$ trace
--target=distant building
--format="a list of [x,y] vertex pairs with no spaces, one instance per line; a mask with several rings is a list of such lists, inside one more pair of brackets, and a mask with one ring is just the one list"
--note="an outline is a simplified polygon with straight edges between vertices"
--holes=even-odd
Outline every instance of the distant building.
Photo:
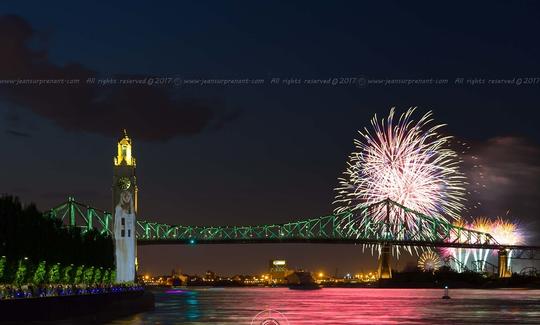
[[275,283],[282,283],[286,281],[286,276],[290,273],[287,267],[287,265],[286,260],[271,260],[269,263],[269,272],[270,278],[269,280]]
[[188,276],[183,274],[182,273],[180,268],[176,268],[178,269],[173,269],[171,272],[171,276],[167,278],[166,283],[166,285],[171,286],[177,286],[186,285],[188,282]]
[[204,281],[212,282],[216,280],[216,276],[215,272],[208,270],[205,274],[203,278],[203,282]]

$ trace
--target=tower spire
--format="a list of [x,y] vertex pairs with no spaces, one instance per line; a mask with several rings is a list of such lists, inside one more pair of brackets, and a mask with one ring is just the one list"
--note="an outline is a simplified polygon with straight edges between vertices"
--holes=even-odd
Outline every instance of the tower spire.
[[128,135],[126,129],[123,129],[123,138],[120,139],[118,143],[118,148],[117,155],[114,159],[114,164],[117,166],[124,164],[130,166],[135,166],[135,159],[132,155],[132,144],[131,140]]

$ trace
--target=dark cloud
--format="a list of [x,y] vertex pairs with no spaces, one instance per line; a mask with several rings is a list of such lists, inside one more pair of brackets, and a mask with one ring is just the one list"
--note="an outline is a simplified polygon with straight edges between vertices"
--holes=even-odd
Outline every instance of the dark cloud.
[[31,135],[29,133],[17,131],[15,130],[6,130],[6,133],[12,136],[21,137],[31,137]]
[[3,115],[3,119],[5,123],[6,130],[5,131],[6,134],[17,137],[25,137],[27,138],[32,136],[29,128],[23,120],[17,111],[13,109],[7,109]]
[[[120,128],[126,128],[139,139],[163,141],[174,137],[197,134],[213,125],[220,126],[230,120],[231,114],[217,108],[216,103],[199,99],[179,98],[169,89],[143,85],[99,87],[95,85],[86,84],[86,79],[98,77],[98,73],[77,63],[72,63],[60,66],[50,61],[46,50],[30,48],[29,42],[40,36],[23,18],[12,15],[0,16],[0,79],[5,80],[31,79],[36,80],[52,79],[81,80],[79,85],[61,85],[55,84],[43,85],[20,85],[0,84],[0,96],[18,106],[28,108],[35,113],[53,121],[65,130],[88,132],[111,136],[117,136]],[[139,78],[139,76],[120,76],[124,78]]]
[[481,143],[470,143],[471,149],[464,158],[464,164],[469,182],[469,189],[471,193],[470,210],[471,215],[476,216],[482,215],[490,217],[505,216],[521,222],[536,229],[540,229],[540,222],[538,214],[540,210],[540,147],[536,144],[522,138],[506,136],[493,138]]
[[4,115],[4,118],[7,123],[11,125],[18,125],[21,120],[20,116],[19,115],[16,111],[12,110],[8,110]]
[[214,130],[217,130],[223,128],[227,123],[235,120],[240,117],[243,113],[243,110],[239,108],[232,110],[223,115],[218,122],[214,124]]

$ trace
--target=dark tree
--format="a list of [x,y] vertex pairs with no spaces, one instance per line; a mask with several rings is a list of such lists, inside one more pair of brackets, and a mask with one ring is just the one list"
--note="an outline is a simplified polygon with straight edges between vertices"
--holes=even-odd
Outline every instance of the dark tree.
[[83,231],[81,228],[67,227],[58,219],[45,216],[32,204],[24,207],[17,197],[6,195],[0,197],[0,256],[6,256],[9,271],[17,267],[13,264],[27,257],[30,266],[36,265],[41,261],[45,261],[49,264],[60,263],[64,265],[84,265],[114,269],[114,248],[111,236],[101,234],[96,230]]

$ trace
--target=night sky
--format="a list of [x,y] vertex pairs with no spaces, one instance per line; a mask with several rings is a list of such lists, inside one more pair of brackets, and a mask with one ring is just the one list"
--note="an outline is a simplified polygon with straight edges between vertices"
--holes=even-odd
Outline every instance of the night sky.
[[[322,4],[307,2],[200,1],[165,3],[134,1],[116,4],[103,1],[84,6],[71,0],[48,5],[33,3],[0,3],[0,79],[82,79],[81,85],[0,85],[0,192],[15,194],[45,210],[61,203],[69,196],[99,208],[111,210],[112,157],[123,128],[133,137],[139,185],[139,218],[167,223],[193,225],[277,223],[329,214],[332,210],[333,190],[350,154],[358,130],[368,126],[372,114],[386,115],[392,106],[400,112],[417,105],[419,114],[433,110],[437,122],[449,124],[442,130],[471,147],[462,155],[471,193],[465,215],[511,216],[529,231],[529,244],[539,244],[540,185],[540,83],[527,84],[529,78],[540,78],[540,4],[532,1],[403,4],[398,2],[363,5],[351,1]],[[263,272],[271,258],[286,258],[291,266],[341,273],[373,269],[377,260],[357,246],[337,245],[288,245],[140,246],[139,261],[142,272],[167,273],[174,267],[191,274],[209,269],[226,274]],[[139,78],[168,77],[181,82],[169,85],[89,85],[86,79]],[[271,79],[335,79],[352,77],[361,80],[347,85],[271,84]],[[449,79],[446,85],[376,85],[363,83],[373,79]],[[265,79],[260,85],[186,85],[185,79],[248,79]],[[515,80],[510,84],[487,84],[488,80]],[[485,79],[487,83],[474,85],[466,80]]]

